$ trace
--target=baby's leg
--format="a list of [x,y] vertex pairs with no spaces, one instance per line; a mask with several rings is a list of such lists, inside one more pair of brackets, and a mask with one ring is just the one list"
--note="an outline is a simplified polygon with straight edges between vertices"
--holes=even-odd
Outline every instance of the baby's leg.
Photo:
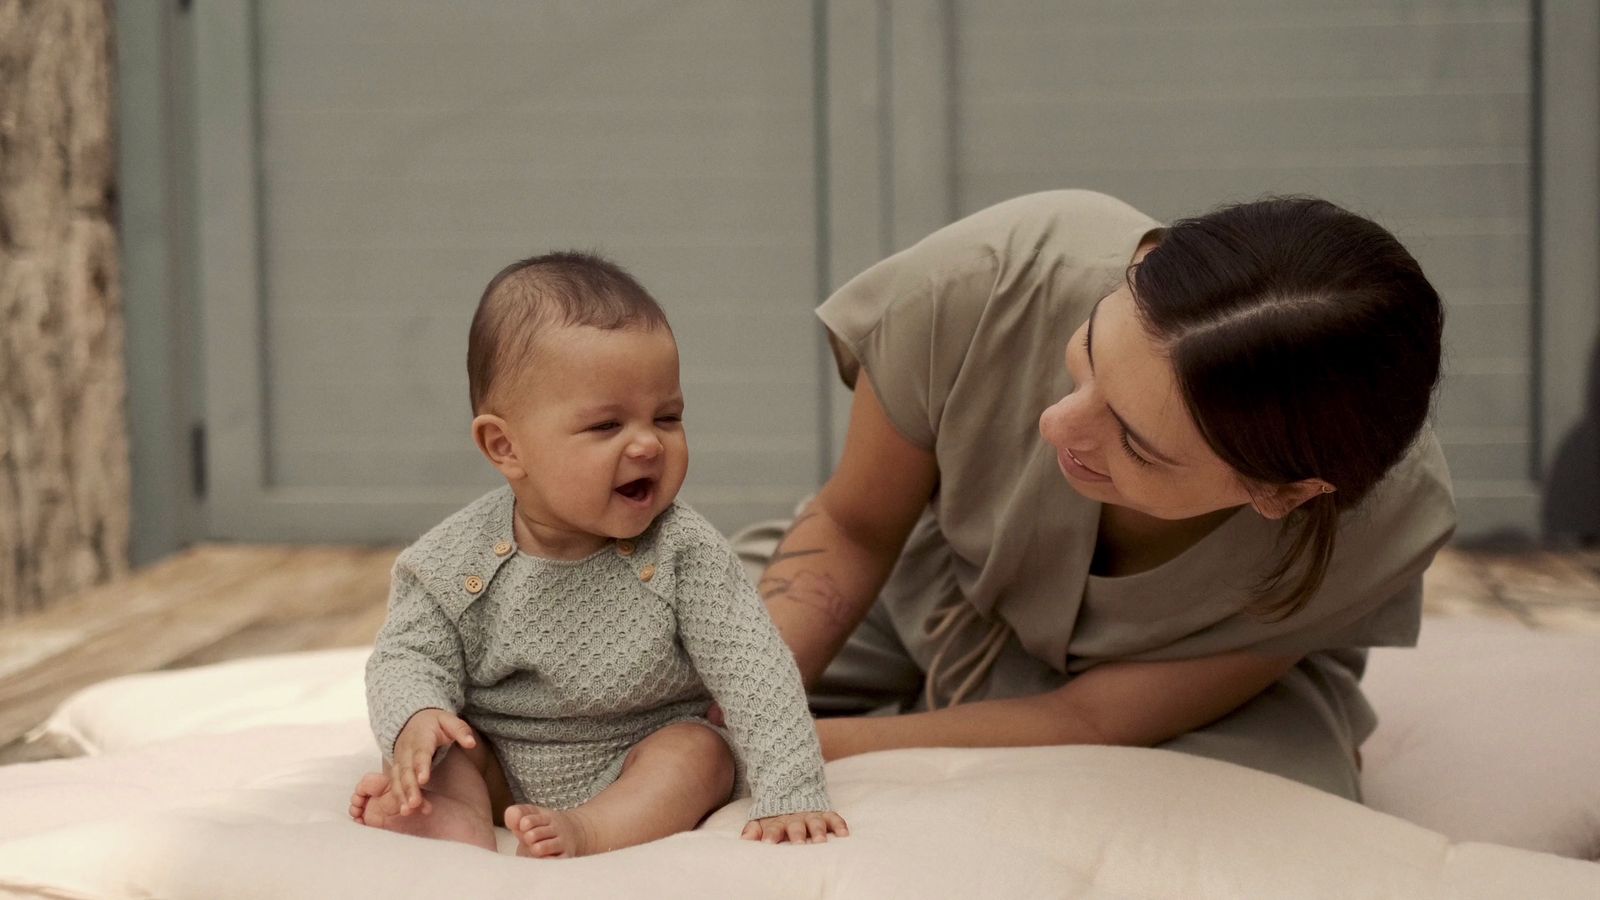
[[581,856],[636,845],[693,828],[708,813],[728,799],[732,789],[734,762],[729,747],[715,731],[696,723],[685,722],[664,727],[643,739],[627,756],[618,780],[581,806],[560,812],[529,804],[509,806],[504,814],[507,827],[518,837],[518,855],[541,857]]
[[472,750],[454,747],[432,771],[428,783],[423,789],[423,807],[409,814],[399,814],[398,796],[388,789],[390,780],[385,774],[370,773],[362,778],[352,799],[351,814],[365,824],[394,832],[455,841],[495,850],[493,807],[484,770],[485,762],[499,765],[481,746]]

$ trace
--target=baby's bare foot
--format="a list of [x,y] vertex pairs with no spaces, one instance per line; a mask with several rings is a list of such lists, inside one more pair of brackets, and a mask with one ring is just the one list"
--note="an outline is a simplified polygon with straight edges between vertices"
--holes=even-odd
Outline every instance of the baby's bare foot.
[[398,796],[388,792],[390,780],[384,773],[371,772],[364,775],[358,783],[350,801],[350,815],[356,821],[374,827],[383,828],[388,819],[399,812]]
[[506,826],[518,839],[518,855],[537,858],[576,857],[595,852],[592,826],[578,809],[558,811],[530,804],[508,806],[504,817]]

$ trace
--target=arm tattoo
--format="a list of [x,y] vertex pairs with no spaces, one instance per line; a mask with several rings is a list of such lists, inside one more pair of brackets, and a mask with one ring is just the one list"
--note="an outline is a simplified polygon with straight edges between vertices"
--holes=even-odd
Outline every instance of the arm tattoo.
[[802,571],[791,577],[766,576],[759,582],[758,589],[763,599],[769,602],[780,598],[812,609],[833,621],[847,623],[851,618],[845,613],[848,605],[844,596],[829,574],[809,571]]
[[789,530],[779,542],[767,564],[769,568],[779,563],[790,559],[818,554],[825,551],[820,548],[810,548],[790,550],[784,548],[800,525],[817,514],[813,512],[807,512],[795,519]]
[[829,573],[803,570],[788,576],[770,575],[773,566],[788,560],[825,553],[823,548],[786,549],[795,532],[802,523],[815,516],[815,512],[806,512],[797,518],[783,538],[774,549],[766,571],[756,587],[764,600],[769,602],[781,598],[810,608],[832,620],[841,622],[848,621],[845,614],[846,600]]

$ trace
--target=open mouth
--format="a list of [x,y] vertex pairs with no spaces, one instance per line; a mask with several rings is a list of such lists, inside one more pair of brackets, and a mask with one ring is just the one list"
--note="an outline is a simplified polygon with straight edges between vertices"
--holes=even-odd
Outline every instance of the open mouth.
[[639,478],[615,488],[615,492],[632,503],[639,504],[647,504],[653,495],[654,480],[649,478]]

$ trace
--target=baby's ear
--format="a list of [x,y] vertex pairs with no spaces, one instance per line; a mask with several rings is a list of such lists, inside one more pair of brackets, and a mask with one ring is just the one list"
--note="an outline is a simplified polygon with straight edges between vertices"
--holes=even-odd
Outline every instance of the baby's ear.
[[506,423],[501,417],[489,413],[474,417],[471,426],[474,441],[487,460],[508,480],[520,479],[527,474],[518,456],[517,450],[509,435]]

